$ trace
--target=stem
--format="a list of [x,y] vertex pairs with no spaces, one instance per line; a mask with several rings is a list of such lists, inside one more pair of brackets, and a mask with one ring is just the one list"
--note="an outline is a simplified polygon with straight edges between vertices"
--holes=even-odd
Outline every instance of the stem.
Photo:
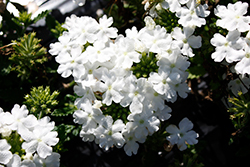
[[38,119],[41,119],[43,114],[43,111],[41,109]]
[[12,45],[16,45],[18,43],[12,43],[5,45],[1,47],[0,48],[1,50]]

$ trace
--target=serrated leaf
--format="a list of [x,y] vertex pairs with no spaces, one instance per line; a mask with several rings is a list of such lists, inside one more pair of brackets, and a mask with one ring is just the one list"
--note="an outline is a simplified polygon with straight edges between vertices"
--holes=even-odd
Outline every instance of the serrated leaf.
[[41,19],[48,16],[51,11],[52,10],[47,10],[45,11],[44,11],[38,15],[38,16],[33,19],[33,23],[35,23]]

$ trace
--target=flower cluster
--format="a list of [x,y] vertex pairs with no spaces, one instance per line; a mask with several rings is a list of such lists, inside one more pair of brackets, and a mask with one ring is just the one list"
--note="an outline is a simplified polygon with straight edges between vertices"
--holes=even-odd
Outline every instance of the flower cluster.
[[[172,34],[167,33],[165,28],[155,24],[152,18],[148,16],[145,19],[146,26],[138,31],[136,27],[126,30],[126,36],[117,34],[117,29],[111,26],[114,20],[105,15],[99,19],[99,24],[95,19],[85,16],[79,17],[73,16],[66,18],[64,26],[67,30],[59,37],[59,41],[50,45],[50,53],[56,56],[55,60],[60,64],[57,71],[63,77],[68,77],[72,75],[76,83],[74,91],[80,98],[76,99],[75,104],[78,109],[73,115],[74,122],[82,125],[82,129],[80,135],[84,141],[94,141],[102,148],[107,150],[114,145],[119,148],[123,146],[127,155],[136,154],[139,147],[138,143],[143,143],[148,135],[151,135],[159,129],[160,122],[169,119],[171,110],[164,102],[175,102],[178,95],[186,99],[189,88],[185,82],[188,75],[186,71],[190,64],[187,56],[193,56],[190,45],[196,47],[201,46],[201,38],[192,35],[194,28],[185,28],[183,32],[180,28],[176,28]],[[108,110],[112,110],[113,115],[122,111],[125,111],[115,118],[109,114]],[[135,71],[139,69],[140,73],[137,75]],[[125,114],[121,120],[119,116]],[[146,75],[139,75],[144,72]]]
[[[216,25],[225,29],[229,31],[225,37],[219,33],[214,34],[214,35],[210,42],[215,48],[215,52],[211,54],[212,59],[216,62],[221,62],[224,60],[228,63],[236,63],[232,72],[236,72],[237,74],[241,75],[240,78],[247,78],[242,80],[237,79],[229,83],[229,87],[236,96],[238,96],[238,91],[242,91],[246,93],[246,87],[250,86],[249,78],[246,76],[250,74],[250,16],[244,16],[247,12],[248,7],[248,3],[245,2],[243,3],[239,1],[234,4],[229,3],[227,7],[223,5],[217,5],[214,12],[220,19],[217,20]],[[246,36],[242,38],[242,33],[247,32]]]
[[8,167],[24,166],[35,167],[51,166],[55,167],[59,167],[60,154],[56,153],[52,151],[52,146],[54,146],[58,143],[57,132],[53,131],[55,124],[54,122],[50,122],[50,118],[46,116],[41,119],[37,119],[34,115],[28,114],[28,111],[25,105],[20,106],[17,104],[12,108],[11,112],[4,112],[0,107],[0,133],[2,137],[0,140],[0,166],[5,165]]
[[[170,10],[173,14],[174,12],[178,18],[179,18],[178,23],[184,27],[201,27],[201,26],[206,24],[205,16],[206,18],[210,13],[208,9],[208,5],[206,3],[202,4],[200,2],[202,1],[192,0],[163,0],[158,3],[151,5],[150,3],[152,2],[148,1],[146,2],[144,7],[147,11],[149,9],[149,14],[154,17],[158,16],[157,15],[157,10],[166,9]],[[150,10],[149,8],[150,6],[151,8]]]

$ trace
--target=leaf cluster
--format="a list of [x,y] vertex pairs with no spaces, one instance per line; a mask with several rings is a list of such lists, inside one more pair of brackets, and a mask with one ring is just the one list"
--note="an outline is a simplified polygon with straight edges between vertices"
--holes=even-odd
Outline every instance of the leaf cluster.
[[24,102],[28,107],[31,113],[40,118],[44,115],[51,113],[51,109],[57,105],[59,101],[55,100],[59,93],[58,91],[54,91],[51,95],[51,92],[49,86],[45,86],[47,87],[44,89],[43,86],[35,87],[31,89],[30,94],[27,94],[25,97],[26,101]]
[[18,77],[20,77],[23,79],[28,79],[30,75],[33,71],[38,71],[38,64],[42,64],[48,60],[46,56],[46,48],[42,47],[39,43],[41,40],[37,38],[35,38],[36,34],[35,32],[31,32],[33,33],[26,34],[19,40],[21,41],[14,40],[12,41],[14,52],[10,57],[11,58],[8,59],[12,61],[13,65],[11,69],[12,71],[16,71],[18,73]]
[[247,95],[243,95],[242,92],[240,92],[238,93],[239,97],[237,97],[229,98],[229,102],[233,104],[235,106],[230,108],[229,108],[228,112],[232,113],[231,114],[230,117],[236,129],[241,129],[245,127],[249,122],[250,118],[250,97]]

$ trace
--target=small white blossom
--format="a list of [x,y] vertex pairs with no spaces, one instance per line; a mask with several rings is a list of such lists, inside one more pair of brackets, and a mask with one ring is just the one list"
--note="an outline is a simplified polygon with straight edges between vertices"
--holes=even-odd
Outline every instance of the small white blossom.
[[113,120],[111,116],[105,116],[101,121],[101,123],[98,128],[94,132],[98,141],[99,146],[105,150],[107,151],[110,147],[114,145],[119,148],[120,148],[124,145],[125,141],[121,133],[122,130],[125,126],[121,119],[116,120],[113,124]]
[[8,143],[7,143],[6,139],[0,139],[0,163],[5,164],[5,165],[10,161],[12,157],[12,153],[9,151],[11,147],[12,146]]
[[170,136],[167,137],[167,139],[172,145],[177,144],[178,148],[182,151],[186,149],[187,147],[185,143],[186,142],[191,145],[199,143],[197,139],[199,135],[194,131],[190,129],[194,128],[193,127],[193,123],[186,117],[182,119],[179,124],[179,128],[174,125],[169,125],[166,129],[167,132],[170,133]]
[[240,36],[240,32],[236,30],[234,31],[230,31],[227,35],[226,37],[225,37],[218,33],[214,34],[213,38],[210,41],[212,45],[216,47],[215,50],[215,52],[211,54],[212,60],[213,58],[215,62],[221,62],[225,57],[225,59],[228,63],[232,63],[232,62],[241,60],[244,56],[244,54],[243,47],[245,43],[244,42]]
[[53,152],[52,154],[44,159],[44,158],[39,157],[39,155],[35,154],[33,160],[36,166],[37,167],[45,167],[43,166],[50,167],[59,167],[60,165],[60,154]]
[[200,3],[197,7],[196,0],[191,0],[185,5],[187,6],[181,7],[181,11],[180,9],[176,14],[178,18],[179,17],[178,23],[182,25],[184,27],[191,27],[196,26],[201,27],[201,26],[206,24],[206,21],[204,17],[206,17],[208,16],[210,12],[207,10],[208,6],[207,4],[201,5]]
[[45,158],[50,155],[52,154],[52,147],[50,146],[54,146],[58,143],[59,139],[55,137],[57,137],[57,132],[55,131],[51,131],[50,128],[45,128],[41,126],[36,126],[36,127],[32,132],[25,134],[22,135],[22,138],[26,141],[22,144],[22,148],[25,149],[26,152],[35,153],[33,152],[37,151],[37,153],[40,157]]
[[119,31],[115,28],[113,27],[109,27],[111,26],[113,22],[113,18],[111,17],[107,18],[107,15],[105,15],[99,19],[99,29],[96,35],[98,40],[101,40],[102,42],[106,42],[111,38],[115,38],[118,36],[117,32]]
[[225,6],[221,5],[217,5],[217,6],[214,11],[216,16],[220,17],[222,19],[218,19],[216,23],[216,25],[231,31],[237,30],[241,32],[249,31],[250,29],[250,24],[249,26],[250,20],[250,16],[244,16],[247,12],[248,7],[248,3],[239,1],[234,4],[229,3],[227,6],[227,9]]

